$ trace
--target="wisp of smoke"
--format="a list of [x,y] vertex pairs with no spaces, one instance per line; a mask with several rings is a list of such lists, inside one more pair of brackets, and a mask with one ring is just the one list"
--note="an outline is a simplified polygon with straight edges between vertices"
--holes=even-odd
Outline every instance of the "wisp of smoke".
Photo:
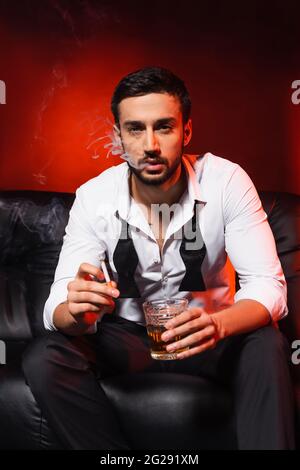
[[137,169],[143,169],[146,164],[139,164],[135,163],[130,154],[124,151],[120,138],[117,134],[117,130],[115,126],[112,127],[115,127],[116,133],[113,132],[113,130],[109,130],[105,135],[98,137],[89,143],[86,148],[87,150],[94,146],[94,154],[91,158],[96,159],[100,157],[99,153],[96,152],[99,143],[105,139],[110,140],[102,147],[108,150],[106,156],[107,159],[111,155],[117,155],[121,158],[128,162],[131,166]]
[[[52,70],[51,85],[44,95],[38,114],[35,133],[34,138],[34,144],[37,146],[44,146],[47,142],[43,130],[43,119],[46,112],[59,89],[67,88],[68,82],[65,67],[63,63],[58,62],[54,66]],[[55,156],[51,155],[37,173],[33,173],[32,177],[33,176],[39,184],[44,185],[47,183],[47,178],[45,174],[45,170],[52,162],[54,157]]]

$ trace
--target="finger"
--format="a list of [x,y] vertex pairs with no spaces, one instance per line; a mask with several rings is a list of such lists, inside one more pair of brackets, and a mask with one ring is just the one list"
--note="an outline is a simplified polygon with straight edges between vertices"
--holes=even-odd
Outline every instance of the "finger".
[[83,276],[84,280],[98,282],[104,283],[109,287],[117,287],[117,285],[115,281],[108,280],[110,281],[106,282],[106,279],[104,274],[100,269],[100,275],[97,277],[91,274],[86,274]]
[[77,319],[85,319],[86,315],[86,314],[90,314],[91,318],[93,317],[95,321],[101,318],[103,314],[107,313],[111,313],[114,311],[114,307],[107,305],[95,306],[97,305],[87,303],[83,303],[81,304],[76,304],[70,305],[69,310],[72,315]]
[[161,339],[164,341],[169,341],[174,338],[178,336],[185,336],[199,330],[201,330],[210,325],[212,325],[212,321],[207,313],[202,313],[200,317],[195,318],[175,328],[171,328],[162,334]]
[[[70,311],[72,314],[77,320],[84,321],[85,324],[91,325],[101,319],[103,315],[107,313],[110,314],[114,311],[114,307],[112,306],[104,306],[104,305],[99,308],[92,304],[76,304],[75,307],[75,312],[71,312],[72,309],[70,307]],[[84,306],[85,310],[87,308],[90,310],[86,311],[76,311],[78,310],[77,306]]]
[[[97,275],[98,276],[88,273],[87,273],[82,276],[84,280],[91,281],[101,282],[105,282],[105,278],[104,274],[100,269],[99,272]],[[81,276],[78,277],[81,278]]]
[[215,327],[212,325],[210,325],[200,331],[195,332],[195,333],[185,337],[166,346],[167,351],[175,351],[182,348],[189,347],[194,345],[198,345],[204,342],[209,338],[210,339],[215,336]]
[[78,270],[76,277],[76,278],[83,279],[84,279],[85,276],[89,274],[94,276],[97,278],[98,278],[98,276],[101,281],[104,277],[102,270],[95,266],[91,264],[87,263],[81,263]]
[[107,305],[115,305],[114,302],[110,296],[106,296],[101,294],[91,292],[79,291],[81,292],[76,291],[71,293],[68,297],[68,301],[70,302],[79,303],[88,302],[94,304],[98,304],[101,306],[102,304]]
[[176,354],[177,359],[185,359],[201,353],[207,350],[214,349],[216,345],[216,341],[214,337],[208,341],[204,343],[199,346],[192,348],[186,351],[181,352]]
[[199,317],[201,316],[201,314],[205,312],[203,308],[199,307],[195,307],[186,310],[173,318],[167,322],[166,322],[165,326],[167,329],[174,328],[189,321]]
[[74,316],[78,317],[82,316],[87,312],[92,311],[90,312],[95,312],[101,314],[102,310],[102,308],[93,304],[87,303],[89,302],[81,303],[75,303],[69,302],[68,304],[70,313]]
[[113,287],[113,288],[109,285],[105,283],[101,283],[93,281],[78,280],[74,280],[69,283],[67,287],[70,293],[72,291],[80,292],[84,291],[85,292],[94,292],[105,295],[111,297],[117,298],[120,294],[120,292],[117,288]]

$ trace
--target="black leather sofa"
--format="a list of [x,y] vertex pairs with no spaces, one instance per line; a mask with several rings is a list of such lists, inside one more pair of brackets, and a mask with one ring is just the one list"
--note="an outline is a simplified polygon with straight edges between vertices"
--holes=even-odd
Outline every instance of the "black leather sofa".
[[[52,281],[70,208],[74,199],[74,194],[26,191],[1,191],[0,196],[0,330],[1,350],[0,361],[7,363],[0,366],[0,449],[62,449],[61,445],[45,420],[23,377],[20,366],[20,358],[26,346],[34,337],[45,333],[42,321],[42,312]],[[185,375],[173,374],[158,375],[149,373],[114,377],[100,381],[101,385],[115,406],[122,427],[133,449],[220,449],[235,448],[235,434],[231,417],[232,403],[227,391],[217,389],[215,385],[206,380]],[[274,234],[278,251],[288,284],[288,296],[289,316],[280,323],[280,327],[288,339],[291,346],[291,355],[296,352],[292,347],[294,341],[300,338],[300,196],[287,193],[261,192],[260,196]],[[297,430],[297,444],[300,449],[300,365],[291,364],[296,401],[295,417]]]

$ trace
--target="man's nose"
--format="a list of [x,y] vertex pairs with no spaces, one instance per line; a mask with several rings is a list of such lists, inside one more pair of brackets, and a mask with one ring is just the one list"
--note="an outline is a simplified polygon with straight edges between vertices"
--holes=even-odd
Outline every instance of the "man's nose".
[[144,152],[149,152],[149,153],[153,152],[157,152],[159,149],[159,144],[156,136],[154,131],[152,130],[147,130],[145,134],[144,148]]

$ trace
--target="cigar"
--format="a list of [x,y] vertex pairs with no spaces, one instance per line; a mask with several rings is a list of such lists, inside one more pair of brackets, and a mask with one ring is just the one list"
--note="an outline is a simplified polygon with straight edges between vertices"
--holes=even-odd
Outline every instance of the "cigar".
[[104,260],[101,260],[101,268],[104,274],[105,279],[106,283],[110,283],[111,281],[110,276],[109,276],[107,268]]

